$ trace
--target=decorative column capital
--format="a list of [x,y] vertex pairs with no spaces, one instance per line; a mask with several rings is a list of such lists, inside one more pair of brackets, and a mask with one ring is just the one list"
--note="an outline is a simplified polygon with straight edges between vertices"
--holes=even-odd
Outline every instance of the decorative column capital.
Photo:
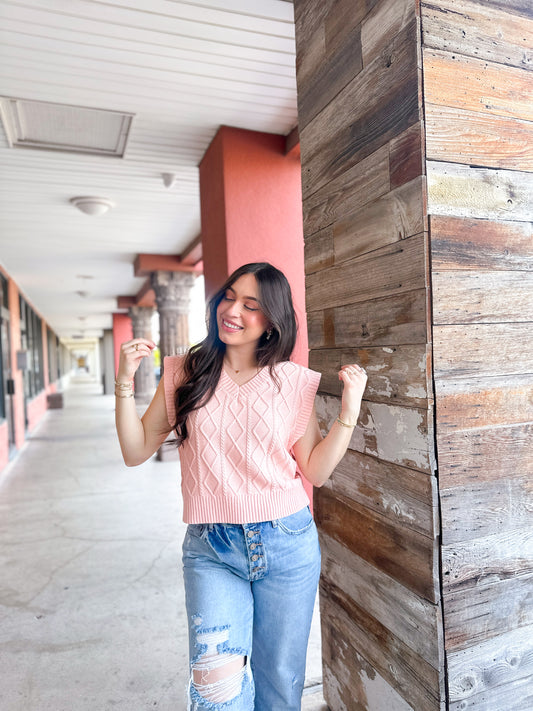
[[152,273],[151,278],[151,285],[155,292],[157,305],[159,312],[171,310],[178,314],[188,314],[190,306],[190,291],[195,281],[195,274],[184,272],[157,271]]

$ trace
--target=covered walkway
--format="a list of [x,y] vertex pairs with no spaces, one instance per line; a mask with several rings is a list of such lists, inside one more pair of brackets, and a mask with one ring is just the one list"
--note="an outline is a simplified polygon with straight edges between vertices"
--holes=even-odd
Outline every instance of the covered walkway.
[[[2,673],[0,708],[4,711],[114,711],[184,711],[187,676],[187,641],[180,567],[180,548],[185,526],[181,521],[178,464],[151,460],[132,470],[123,465],[114,430],[114,397],[101,395],[101,385],[87,377],[76,377],[64,394],[64,409],[49,410],[0,484],[0,557],[2,573],[0,580],[0,662]],[[320,690],[320,649],[318,619],[314,620],[303,709],[317,711],[324,708]]]

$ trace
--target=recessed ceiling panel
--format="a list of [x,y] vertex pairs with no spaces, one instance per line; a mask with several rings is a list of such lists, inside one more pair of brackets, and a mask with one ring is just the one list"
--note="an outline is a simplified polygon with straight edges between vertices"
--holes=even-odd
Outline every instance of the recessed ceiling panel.
[[35,148],[58,151],[123,157],[133,114],[39,101],[2,97],[0,101],[0,113],[6,134],[11,147]]

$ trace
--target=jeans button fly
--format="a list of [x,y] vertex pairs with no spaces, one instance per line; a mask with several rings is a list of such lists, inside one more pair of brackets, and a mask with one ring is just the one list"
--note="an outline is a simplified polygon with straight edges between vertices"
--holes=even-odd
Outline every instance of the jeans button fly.
[[259,555],[256,554],[252,556],[251,560],[255,562],[256,561],[259,559]]

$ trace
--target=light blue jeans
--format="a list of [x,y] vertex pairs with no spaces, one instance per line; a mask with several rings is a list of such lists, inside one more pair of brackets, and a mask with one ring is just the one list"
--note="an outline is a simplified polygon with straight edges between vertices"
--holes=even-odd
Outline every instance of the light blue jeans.
[[189,524],[183,546],[183,558],[187,613],[189,621],[189,652],[191,672],[189,691],[190,711],[300,711],[305,672],[306,650],[320,570],[320,551],[316,528],[308,507],[279,520],[248,524]]

